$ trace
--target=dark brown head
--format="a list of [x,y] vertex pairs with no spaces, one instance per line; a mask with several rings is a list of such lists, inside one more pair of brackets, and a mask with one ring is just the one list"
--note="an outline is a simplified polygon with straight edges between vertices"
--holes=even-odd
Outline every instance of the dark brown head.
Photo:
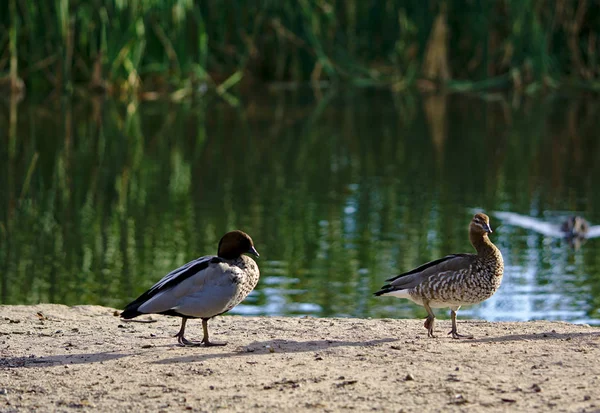
[[469,227],[470,233],[475,234],[482,236],[486,235],[487,233],[491,233],[493,232],[489,224],[489,217],[482,213],[478,213],[474,215]]
[[254,255],[258,258],[259,254],[254,247],[253,241],[249,235],[239,230],[235,230],[227,233],[220,240],[218,248],[218,256],[225,259],[235,259],[241,256],[242,254],[247,253]]

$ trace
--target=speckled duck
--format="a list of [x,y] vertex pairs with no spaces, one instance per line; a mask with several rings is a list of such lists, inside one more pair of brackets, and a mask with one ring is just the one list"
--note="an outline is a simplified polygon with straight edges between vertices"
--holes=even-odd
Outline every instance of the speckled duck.
[[503,276],[504,266],[501,252],[489,239],[488,234],[492,232],[488,216],[482,213],[477,213],[473,218],[469,227],[469,239],[478,254],[454,254],[425,264],[417,268],[386,280],[388,283],[375,293],[376,296],[387,295],[408,299],[424,307],[428,314],[424,326],[428,331],[428,337],[434,337],[434,326],[435,316],[431,308],[440,308],[447,307],[451,308],[452,330],[447,334],[452,334],[452,338],[473,338],[457,333],[456,314],[461,306],[480,303],[491,297],[499,288]]
[[[209,340],[208,319],[229,311],[245,299],[258,283],[260,273],[256,262],[251,258],[242,254],[247,253],[259,256],[249,235],[237,230],[224,234],[219,243],[217,256],[204,256],[188,263],[166,275],[152,287],[127,306],[120,316],[126,320],[144,314],[154,313],[182,317],[182,322],[180,330],[175,337],[182,346],[208,346],[223,345],[227,343],[214,343]],[[188,341],[184,336],[186,324],[188,318],[201,318],[204,336],[201,342]]]

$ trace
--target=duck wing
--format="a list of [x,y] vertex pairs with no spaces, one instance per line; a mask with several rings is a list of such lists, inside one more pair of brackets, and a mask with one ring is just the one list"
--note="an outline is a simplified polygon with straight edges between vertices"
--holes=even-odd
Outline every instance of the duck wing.
[[560,238],[564,236],[564,232],[556,225],[545,222],[539,219],[515,213],[498,211],[493,214],[508,224],[535,231],[543,235]]
[[596,225],[589,227],[588,232],[587,230],[586,238],[593,238],[600,237],[600,225]]
[[463,270],[469,268],[473,261],[478,256],[475,254],[452,254],[436,260],[426,263],[412,270],[387,279],[387,283],[381,289],[374,294],[379,295],[392,291],[408,289],[413,288],[434,275],[446,272],[451,272]]
[[[149,308],[145,308],[146,311],[139,311],[140,307],[147,303],[155,297],[168,291],[172,291],[175,287],[183,283],[191,277],[197,276],[207,269],[211,264],[216,265],[225,261],[217,256],[204,256],[187,263],[180,267],[172,271],[166,275],[149,289],[132,302],[127,305],[121,315],[121,317],[126,319],[133,318],[142,314],[156,312],[158,311],[147,311]],[[166,311],[166,308],[160,311]]]

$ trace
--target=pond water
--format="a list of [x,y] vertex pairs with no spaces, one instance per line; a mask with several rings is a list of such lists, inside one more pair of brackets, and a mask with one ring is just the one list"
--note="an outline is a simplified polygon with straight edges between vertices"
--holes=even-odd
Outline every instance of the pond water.
[[[556,96],[533,100],[520,97],[450,95],[446,96],[395,95],[389,92],[364,90],[325,91],[318,98],[310,91],[279,91],[266,88],[259,93],[243,97],[238,108],[209,96],[194,103],[125,102],[97,99],[1,101],[0,109],[0,302],[7,304],[57,303],[106,305],[120,308],[174,268],[201,255],[215,254],[220,235],[236,227],[250,233],[260,254],[261,282],[249,298],[232,312],[239,314],[380,317],[425,317],[425,310],[403,299],[372,296],[386,278],[447,254],[472,251],[466,231],[474,210],[489,213],[494,233],[490,236],[503,253],[506,266],[503,284],[495,296],[481,305],[463,308],[458,317],[497,320],[549,319],[600,324],[600,239],[589,239],[576,249],[564,240],[506,223],[493,213],[505,210],[557,224],[569,214],[580,214],[592,223],[600,223],[600,193],[594,185],[600,174],[599,101],[576,97]],[[447,317],[447,310],[436,310],[441,319]]]

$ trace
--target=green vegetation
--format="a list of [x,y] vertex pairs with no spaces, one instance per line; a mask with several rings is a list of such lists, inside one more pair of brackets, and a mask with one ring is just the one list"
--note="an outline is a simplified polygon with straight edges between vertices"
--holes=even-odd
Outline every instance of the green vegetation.
[[0,3],[0,74],[6,75],[0,82],[19,88],[21,78],[29,89],[69,91],[78,87],[125,92],[158,91],[171,93],[173,98],[181,99],[209,86],[225,97],[228,90],[242,82],[311,82],[316,86],[328,82],[348,82],[358,85],[384,85],[399,90],[416,85],[430,89],[441,83],[454,90],[475,90],[495,88],[517,88],[529,92],[564,86],[599,90],[600,61],[598,53],[600,18],[600,4],[590,1],[511,0],[296,0],[130,0],[9,0]]

